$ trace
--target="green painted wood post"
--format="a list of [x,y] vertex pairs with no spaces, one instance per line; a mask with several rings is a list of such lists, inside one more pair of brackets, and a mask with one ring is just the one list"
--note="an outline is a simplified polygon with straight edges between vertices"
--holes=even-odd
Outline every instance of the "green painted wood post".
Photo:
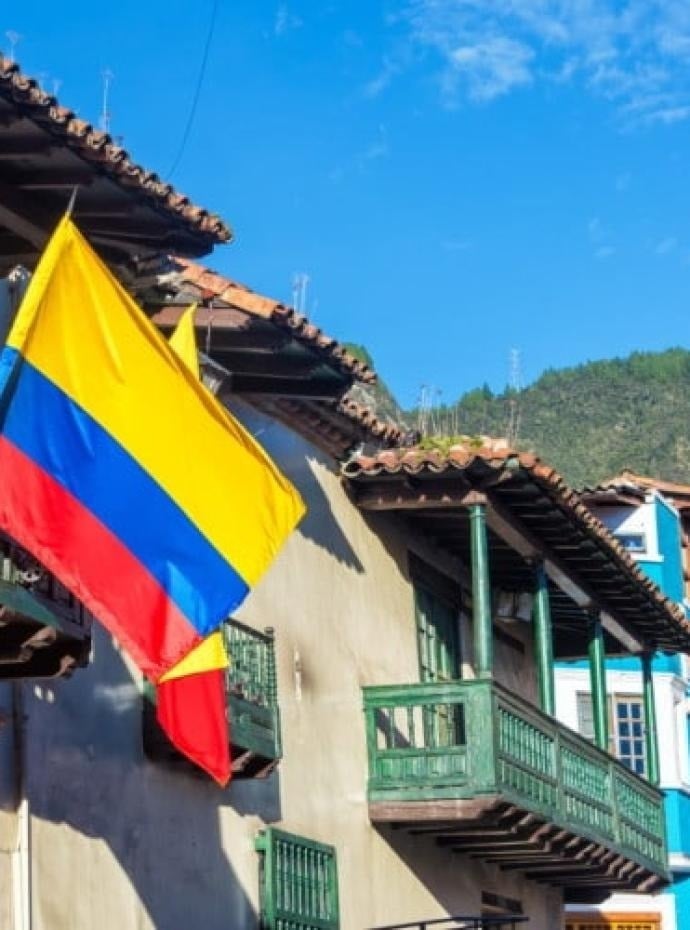
[[654,685],[652,671],[653,653],[646,652],[641,655],[643,680],[643,691],[645,722],[646,769],[649,782],[658,787],[660,779],[656,712],[654,697]]
[[491,677],[493,668],[493,650],[490,579],[489,570],[486,519],[486,509],[484,504],[471,504],[469,509],[471,544],[474,650],[474,669],[477,677]]
[[533,610],[534,636],[540,703],[541,709],[550,716],[555,716],[555,693],[552,624],[547,576],[542,562],[535,565],[535,579],[536,583]]
[[604,751],[608,751],[609,743],[608,711],[607,704],[604,636],[602,624],[598,612],[591,614],[589,632],[589,648],[588,648],[595,744]]

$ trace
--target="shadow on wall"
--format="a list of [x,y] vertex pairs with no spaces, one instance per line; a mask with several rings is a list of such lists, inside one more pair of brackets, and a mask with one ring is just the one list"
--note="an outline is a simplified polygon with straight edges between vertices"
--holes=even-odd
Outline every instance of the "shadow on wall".
[[[478,914],[481,909],[481,866],[474,863],[468,868],[462,864],[462,860],[449,850],[438,847],[434,839],[423,835],[411,835],[405,831],[386,826],[378,826],[375,830],[395,852],[414,876],[426,889],[441,910],[448,914]],[[426,914],[402,915],[405,920],[432,918],[435,912],[430,905]]]
[[[27,754],[28,783],[34,821],[34,886],[40,927],[73,928],[145,926],[147,921],[133,916],[141,906],[154,927],[166,930],[254,928],[258,919],[243,888],[256,879],[259,861],[244,881],[234,872],[224,848],[247,850],[260,823],[244,823],[241,818],[255,814],[268,823],[281,819],[277,774],[262,781],[234,781],[224,792],[204,777],[168,770],[145,759],[142,746],[142,700],[136,683],[122,657],[101,627],[95,637],[95,662],[68,682],[42,683],[28,701]],[[75,909],[72,894],[56,894],[56,890],[81,888],[91,889]],[[41,821],[68,826],[70,830],[41,832]],[[103,841],[118,867],[86,838]],[[225,832],[221,835],[221,809],[230,807],[238,817],[225,813]]]
[[328,552],[342,563],[360,573],[365,569],[349,543],[332,510],[331,504],[314,474],[314,464],[326,471],[333,471],[333,463],[326,455],[318,453],[314,447],[288,427],[258,411],[238,397],[234,397],[226,403],[230,410],[275,461],[285,475],[299,491],[307,507],[307,511],[298,528],[300,534]]
[[364,573],[364,567],[349,542],[348,538],[335,517],[329,500],[305,459],[305,466],[295,483],[298,487],[307,507],[307,511],[298,528],[300,534],[328,552],[340,562],[360,574]]
[[[497,867],[438,846],[432,837],[419,834],[414,835],[389,826],[379,826],[375,830],[390,846],[446,914],[462,914],[477,915],[482,912],[483,898],[511,899],[529,919],[524,928],[533,927],[537,930],[551,930],[563,926],[563,906],[561,890],[526,880],[523,873],[505,873]],[[406,921],[433,917],[430,909],[426,914],[402,915]]]

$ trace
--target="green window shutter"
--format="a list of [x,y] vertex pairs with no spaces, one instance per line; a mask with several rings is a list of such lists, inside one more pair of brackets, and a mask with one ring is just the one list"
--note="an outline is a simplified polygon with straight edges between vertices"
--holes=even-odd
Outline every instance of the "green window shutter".
[[424,682],[444,682],[459,679],[461,674],[461,662],[457,610],[422,584],[415,582],[414,586],[415,606],[420,674],[420,680]]
[[260,832],[256,840],[256,848],[260,854],[260,886],[261,930],[339,930],[339,914],[336,851],[333,847],[270,827]]

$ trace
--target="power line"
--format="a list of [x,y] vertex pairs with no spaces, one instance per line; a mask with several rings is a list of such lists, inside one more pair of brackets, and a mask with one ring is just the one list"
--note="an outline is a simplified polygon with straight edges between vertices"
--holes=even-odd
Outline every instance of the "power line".
[[200,96],[215,28],[218,10],[220,5],[220,0],[213,0],[213,4],[209,28],[202,56],[200,69],[190,110],[178,151],[170,169],[167,174],[167,178],[171,179],[180,162],[185,150],[195,116]]

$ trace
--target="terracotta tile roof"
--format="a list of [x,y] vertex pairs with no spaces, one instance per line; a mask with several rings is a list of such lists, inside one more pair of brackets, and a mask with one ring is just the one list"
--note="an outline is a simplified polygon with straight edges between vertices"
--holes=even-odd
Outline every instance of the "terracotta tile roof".
[[466,441],[450,446],[447,451],[433,448],[427,449],[418,445],[410,448],[394,448],[381,451],[372,456],[359,456],[348,463],[344,470],[345,475],[352,478],[362,475],[397,474],[403,472],[412,475],[425,471],[439,473],[455,469],[463,470],[476,461],[480,460],[494,467],[501,467],[509,460],[518,456],[521,463],[539,463],[538,458],[531,453],[520,453],[511,448],[504,438],[479,437],[475,440],[468,437]]
[[378,440],[381,445],[388,446],[400,445],[404,438],[406,432],[398,424],[384,419],[377,415],[373,409],[362,403],[355,401],[346,394],[338,404],[338,412],[357,424],[372,438]]
[[580,494],[570,487],[556,470],[540,460],[536,454],[512,449],[506,440],[481,437],[478,441],[468,440],[452,446],[445,451],[427,450],[420,448],[382,450],[371,456],[358,456],[341,467],[343,476],[352,480],[388,475],[392,476],[447,475],[453,472],[462,472],[474,486],[499,489],[501,481],[520,472],[549,499],[555,511],[559,511],[573,525],[596,544],[598,549],[616,566],[621,575],[645,593],[648,603],[678,635],[685,649],[690,648],[690,625],[682,608],[664,595],[654,582],[640,569],[634,559],[584,503]]
[[643,489],[657,490],[670,496],[690,497],[690,485],[677,482],[673,482],[640,474],[626,468],[616,475],[601,482],[595,490],[601,488],[615,487],[627,484]]
[[246,286],[219,274],[201,265],[175,255],[171,260],[178,271],[175,283],[179,286],[191,286],[197,290],[202,301],[217,300],[269,321],[286,331],[295,339],[321,355],[328,363],[333,364],[344,373],[362,382],[371,383],[376,382],[376,374],[370,367],[346,350],[344,346],[326,334],[296,310],[272,298],[256,293]]
[[193,229],[212,238],[217,242],[228,242],[232,237],[232,231],[218,216],[194,204],[185,196],[163,181],[155,174],[134,163],[125,149],[115,144],[108,134],[95,128],[86,121],[79,118],[72,110],[60,105],[56,98],[42,89],[37,81],[22,73],[17,65],[0,54],[0,98],[4,98],[19,107],[28,118],[63,141],[84,160],[95,165],[123,187],[136,189],[157,208],[173,215]]
[[337,460],[345,459],[354,448],[363,443],[383,447],[399,443],[403,437],[403,431],[392,423],[377,417],[375,413],[364,405],[353,401],[346,396],[336,403],[285,398],[265,398],[253,397],[251,403],[259,409],[285,423],[317,447]]

